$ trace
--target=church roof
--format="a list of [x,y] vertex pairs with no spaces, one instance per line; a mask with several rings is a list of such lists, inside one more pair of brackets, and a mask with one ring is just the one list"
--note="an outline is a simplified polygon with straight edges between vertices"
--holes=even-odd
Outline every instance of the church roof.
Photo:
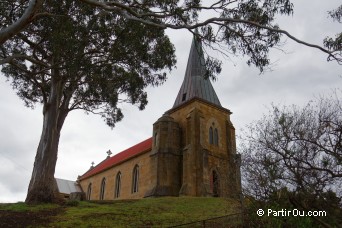
[[114,166],[131,158],[138,155],[146,152],[152,149],[152,138],[149,138],[113,156],[104,160],[96,166],[88,171],[79,178],[80,179],[84,179],[94,175]]
[[221,107],[221,105],[217,95],[209,79],[204,79],[205,71],[205,61],[201,42],[194,37],[192,43],[189,56],[186,70],[183,83],[179,91],[173,107],[174,108],[196,97]]
[[69,194],[73,192],[82,192],[81,188],[80,187],[77,183],[77,182],[69,180],[62,179],[58,178],[55,178],[57,186],[57,189],[59,193]]

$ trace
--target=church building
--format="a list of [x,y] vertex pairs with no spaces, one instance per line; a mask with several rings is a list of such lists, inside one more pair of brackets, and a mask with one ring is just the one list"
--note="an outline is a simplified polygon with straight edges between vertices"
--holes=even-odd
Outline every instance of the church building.
[[238,197],[241,192],[240,163],[241,157],[236,152],[235,130],[230,120],[231,111],[222,106],[214,89],[209,79],[205,79],[204,57],[201,43],[194,38],[192,44],[183,83],[172,108],[166,111],[153,125],[153,136],[113,156],[109,156],[97,165],[92,167],[77,180],[88,200],[100,200],[133,199],[148,197],[173,196],[224,197]]

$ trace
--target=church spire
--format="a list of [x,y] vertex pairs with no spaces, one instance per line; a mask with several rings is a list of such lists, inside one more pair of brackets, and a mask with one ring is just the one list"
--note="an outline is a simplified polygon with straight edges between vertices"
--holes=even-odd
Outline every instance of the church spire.
[[212,85],[209,79],[204,79],[205,71],[205,61],[201,42],[194,36],[191,47],[184,79],[184,80],[176,98],[173,108],[178,106],[196,97],[204,100],[219,106],[221,106],[220,102]]

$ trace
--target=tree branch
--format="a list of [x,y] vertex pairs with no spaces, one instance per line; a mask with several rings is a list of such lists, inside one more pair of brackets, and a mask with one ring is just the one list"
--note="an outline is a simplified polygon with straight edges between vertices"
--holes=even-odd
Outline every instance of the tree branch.
[[[167,14],[162,15],[158,13],[142,14],[135,11],[127,5],[115,2],[105,3],[107,2],[100,2],[96,0],[79,0],[85,3],[101,8],[105,10],[119,13],[129,20],[133,20],[141,23],[153,26],[164,29],[169,28],[178,30],[179,29],[193,29],[210,24],[219,22],[238,23],[250,25],[256,27],[285,35],[292,40],[300,44],[317,49],[327,54],[328,54],[328,61],[332,59],[336,60],[340,64],[342,64],[342,50],[332,50],[332,51],[318,45],[312,44],[301,40],[292,35],[288,32],[284,30],[268,26],[262,25],[256,22],[242,19],[228,18],[220,18],[214,17],[198,23],[192,24],[188,24],[174,25],[174,24],[158,22],[158,23],[145,19],[146,17],[159,18],[166,18],[171,15]],[[201,7],[204,9],[208,7]],[[214,3],[218,5],[218,2]],[[202,9],[200,7],[197,9]],[[221,24],[223,26],[227,25]]]
[[23,15],[15,22],[7,27],[1,30],[0,31],[0,45],[1,45],[7,40],[20,32],[34,19],[36,14],[38,10],[42,7],[44,0],[31,0]]
[[7,57],[3,59],[0,59],[0,65],[6,64],[7,63],[11,63],[16,59],[24,59],[28,61],[44,67],[51,69],[51,67],[47,64],[34,58],[33,58],[30,56],[18,54],[14,54],[12,55]]

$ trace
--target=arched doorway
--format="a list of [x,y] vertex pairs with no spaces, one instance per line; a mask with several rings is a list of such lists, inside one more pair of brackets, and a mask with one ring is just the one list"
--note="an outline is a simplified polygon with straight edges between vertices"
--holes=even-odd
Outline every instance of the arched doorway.
[[211,187],[212,189],[211,188],[214,197],[219,197],[219,177],[216,171],[214,170],[212,171],[211,180]]

